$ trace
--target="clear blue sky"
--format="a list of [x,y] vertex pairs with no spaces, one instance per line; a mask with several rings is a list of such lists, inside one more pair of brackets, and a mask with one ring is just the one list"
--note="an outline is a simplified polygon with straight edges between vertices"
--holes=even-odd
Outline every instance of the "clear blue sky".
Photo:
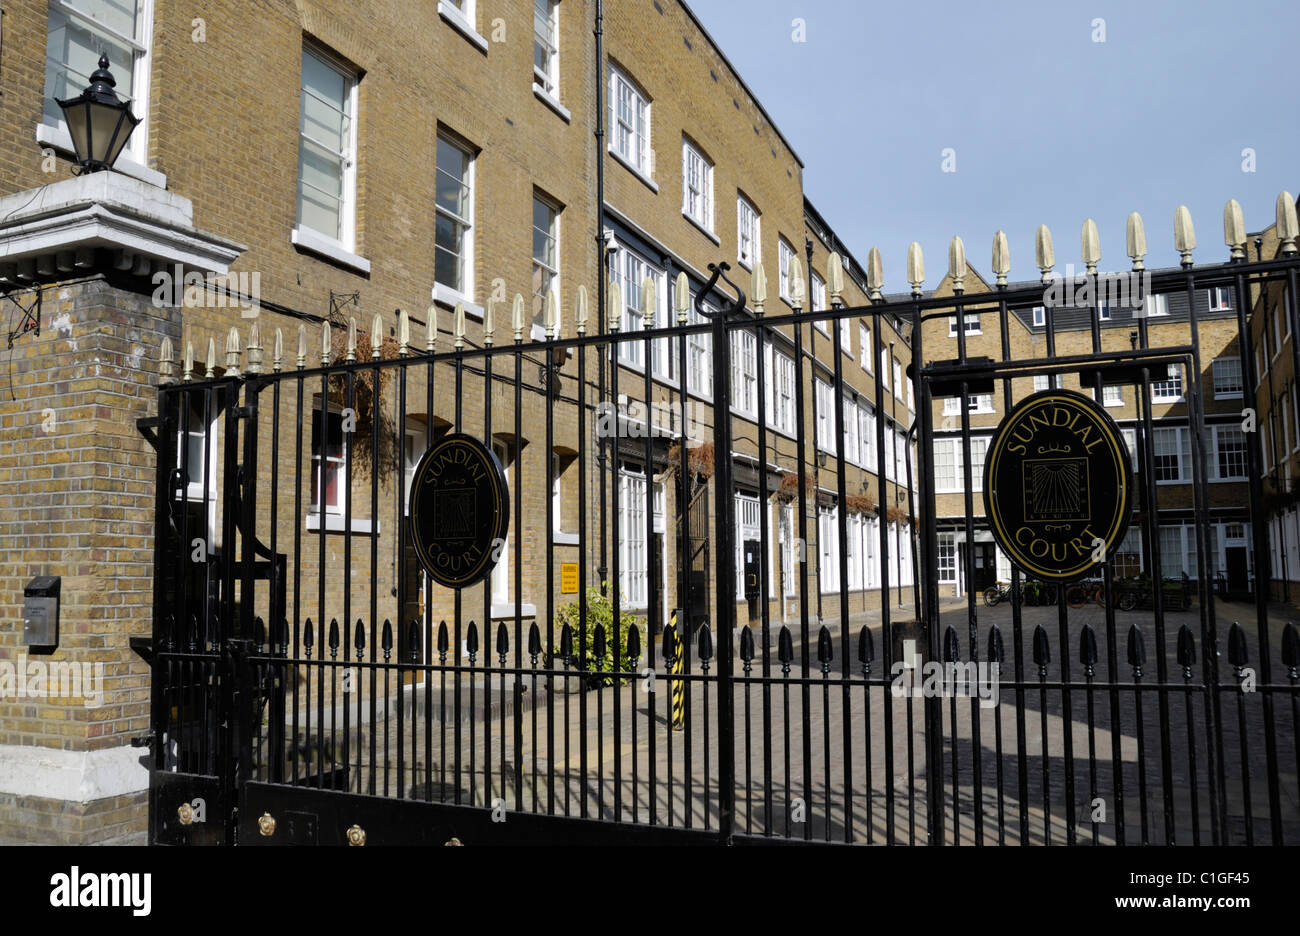
[[[989,277],[992,236],[999,227],[1009,235],[1013,280],[1034,278],[1034,232],[1041,222],[1052,230],[1059,269],[1079,259],[1081,224],[1091,216],[1099,226],[1103,269],[1126,269],[1125,224],[1129,211],[1138,210],[1146,223],[1149,268],[1176,265],[1172,224],[1178,204],[1188,205],[1195,223],[1199,262],[1223,261],[1222,210],[1228,197],[1240,201],[1249,231],[1271,225],[1278,191],[1300,192],[1300,126],[1295,81],[1300,55],[1300,3],[1269,0],[1154,2],[1150,0],[1042,0],[878,3],[861,0],[687,0],[805,163],[804,191],[862,263],[873,244],[882,251],[887,291],[905,290],[905,250],[912,239],[923,245],[930,287],[946,272],[947,244],[954,233],[962,236],[971,265]],[[955,149],[956,172],[942,172],[943,149]],[[1242,172],[1243,149],[1255,150],[1256,172]],[[796,17],[805,22],[806,42],[793,42]],[[1105,42],[1094,42],[1094,19],[1104,19]]]

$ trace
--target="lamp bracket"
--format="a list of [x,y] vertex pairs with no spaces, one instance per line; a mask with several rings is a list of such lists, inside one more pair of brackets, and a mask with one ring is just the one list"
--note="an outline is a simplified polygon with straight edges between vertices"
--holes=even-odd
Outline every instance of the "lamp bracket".
[[40,318],[43,290],[37,287],[31,300],[26,305],[15,295],[14,291],[4,292],[5,297],[19,309],[22,315],[17,327],[8,333],[8,349],[12,349],[17,338],[30,332],[39,337],[40,333]]

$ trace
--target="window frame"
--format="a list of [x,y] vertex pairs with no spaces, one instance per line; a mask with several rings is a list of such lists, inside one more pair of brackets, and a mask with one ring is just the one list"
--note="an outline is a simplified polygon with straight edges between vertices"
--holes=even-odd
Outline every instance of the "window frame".
[[[304,230],[335,244],[348,253],[356,252],[358,132],[359,89],[360,79],[356,72],[328,50],[314,43],[303,42],[299,85],[299,160],[296,201],[295,240],[301,237]],[[304,86],[306,60],[308,56],[340,75],[345,81],[345,115],[348,123],[348,137],[345,150],[336,152],[328,149],[323,143],[308,136],[302,128],[303,99],[309,92]],[[303,188],[302,153],[305,142],[339,157],[340,163],[339,225],[335,233],[321,231],[303,220]],[[331,107],[332,103],[316,98]]]
[[793,300],[790,293],[789,284],[789,263],[796,255],[793,245],[783,236],[778,236],[778,289],[780,298],[793,306]]
[[[682,141],[682,211],[683,215],[712,235],[715,231],[714,188],[714,164],[690,138],[684,135]],[[690,185],[692,157],[699,164],[700,178],[698,192]],[[697,197],[700,209],[698,214],[691,210],[690,199],[693,194]]]
[[440,130],[437,135],[437,143],[444,143],[467,157],[466,175],[468,180],[459,183],[467,190],[467,217],[463,218],[438,204],[436,196],[436,174],[441,173],[452,179],[456,178],[439,165],[435,165],[435,222],[438,215],[451,218],[453,223],[462,225],[460,263],[460,285],[456,286],[437,280],[437,252],[441,249],[437,244],[435,231],[434,254],[434,277],[435,289],[444,291],[456,300],[472,303],[474,292],[474,236],[477,190],[476,172],[478,151],[466,141],[448,132]]
[[[343,409],[341,404],[329,400],[325,410],[325,438],[321,447],[322,454],[315,453],[316,445],[312,443],[309,457],[311,476],[316,482],[316,494],[312,494],[310,482],[308,488],[308,503],[307,514],[319,517],[346,517],[348,508],[348,467],[350,452],[347,433],[342,429]],[[323,469],[327,462],[338,462],[338,503],[336,508],[322,502],[325,498],[326,480]],[[339,444],[340,455],[335,459],[328,454],[330,426],[335,417],[339,422]],[[322,412],[318,393],[312,406],[311,429],[311,440],[315,441]],[[318,468],[318,460],[322,461]]]
[[[533,74],[535,87],[554,100],[559,101],[559,59],[560,55],[559,44],[560,37],[559,22],[559,0],[534,0],[534,59]],[[538,24],[538,3],[545,3],[548,7],[546,21],[550,29],[549,43],[550,50],[547,62],[548,68],[544,70],[539,68],[536,63],[536,56],[539,43]]]
[[[610,77],[609,84],[611,116],[608,151],[630,169],[647,181],[651,181],[653,177],[652,110],[653,103],[648,94],[625,70],[611,62],[609,66]],[[620,88],[626,89],[632,108],[632,124],[625,123],[620,116]],[[625,133],[632,154],[623,152],[619,142]]]
[[[1181,366],[1174,364],[1170,364],[1167,379],[1158,381],[1152,380],[1150,385],[1151,389],[1151,402],[1172,404],[1185,402],[1185,390],[1183,384]],[[1177,387],[1177,395],[1171,395],[1157,390],[1176,383]]]
[[[533,188],[533,222],[531,226],[533,233],[532,270],[535,282],[539,267],[550,274],[549,285],[555,290],[558,308],[563,309],[560,279],[560,252],[561,248],[560,235],[562,206],[539,189]],[[533,296],[535,310],[533,315],[531,332],[533,339],[545,339],[545,303],[546,289],[539,295],[534,287]],[[550,267],[536,256],[537,233],[544,233],[551,242],[555,267]],[[544,206],[551,212],[550,219],[551,231],[543,232],[536,226],[536,211],[538,203]]]
[[[1215,399],[1241,399],[1244,395],[1244,370],[1241,358],[1229,355],[1217,357],[1212,361],[1212,386]],[[1236,365],[1236,389],[1220,390],[1220,364],[1226,366]]]
[[[976,335],[982,335],[982,325],[980,319],[980,313],[976,312],[966,312],[964,315],[965,332],[967,336]],[[949,333],[948,337],[953,338],[957,338],[957,315],[948,316]],[[970,327],[974,323],[974,328]]]
[[[755,204],[743,194],[737,193],[737,261],[746,269],[752,271],[755,263],[761,260],[761,215]],[[745,234],[748,229],[750,244],[749,256],[747,257],[744,248]],[[746,213],[748,213],[750,224],[746,224]]]
[[[731,369],[732,396],[730,408],[732,412],[752,421],[756,421],[758,416],[757,370],[761,363],[758,358],[757,337],[750,329],[737,329],[729,334],[729,362]],[[747,373],[744,367],[744,363],[751,363]]]
[[[47,16],[44,32],[45,42],[42,51],[42,110],[37,122],[37,141],[71,154],[75,151],[62,111],[46,115],[45,107],[62,95],[49,86],[49,12],[55,9],[103,42],[101,34],[107,34],[114,44],[127,46],[131,52],[131,111],[140,120],[114,166],[116,171],[164,187],[167,177],[147,167],[149,136],[149,111],[155,0],[137,0],[136,35],[129,37],[76,7],[75,0],[58,0],[46,6]],[[87,74],[65,97],[75,97],[90,82]],[[125,63],[110,61],[110,69],[119,77]],[[68,72],[68,64],[64,62],[61,70]]]

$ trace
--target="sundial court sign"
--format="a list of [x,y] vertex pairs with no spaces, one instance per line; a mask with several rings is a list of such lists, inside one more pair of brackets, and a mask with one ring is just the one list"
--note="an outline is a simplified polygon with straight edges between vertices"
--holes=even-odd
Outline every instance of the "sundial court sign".
[[1106,559],[1125,534],[1130,514],[1131,467],[1127,449],[1112,418],[1092,400],[1073,391],[1049,390],[1027,397],[1001,422],[990,444],[985,467],[984,490],[985,508],[996,541],[1013,562],[1030,576],[1053,581],[1071,581],[1087,575],[1099,559]]
[[415,469],[410,497],[410,537],[420,563],[435,581],[450,588],[464,588],[483,580],[496,564],[509,524],[509,497],[504,472],[495,454],[476,438],[454,432],[441,438],[424,453]]

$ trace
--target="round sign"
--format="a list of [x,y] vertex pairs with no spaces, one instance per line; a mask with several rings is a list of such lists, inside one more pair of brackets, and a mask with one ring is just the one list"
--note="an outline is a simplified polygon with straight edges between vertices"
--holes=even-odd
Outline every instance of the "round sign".
[[1123,539],[1130,517],[1131,462],[1118,428],[1108,414],[1092,400],[1074,391],[1046,390],[1026,398],[1000,423],[988,447],[984,480],[984,503],[996,541],[1009,558],[1029,576],[1055,581],[1070,581],[1084,576]]
[[435,581],[450,588],[464,588],[483,580],[497,562],[509,525],[508,489],[502,466],[493,452],[472,436],[455,433],[442,437],[423,454],[414,471],[410,496],[410,532],[412,544],[423,567]]

